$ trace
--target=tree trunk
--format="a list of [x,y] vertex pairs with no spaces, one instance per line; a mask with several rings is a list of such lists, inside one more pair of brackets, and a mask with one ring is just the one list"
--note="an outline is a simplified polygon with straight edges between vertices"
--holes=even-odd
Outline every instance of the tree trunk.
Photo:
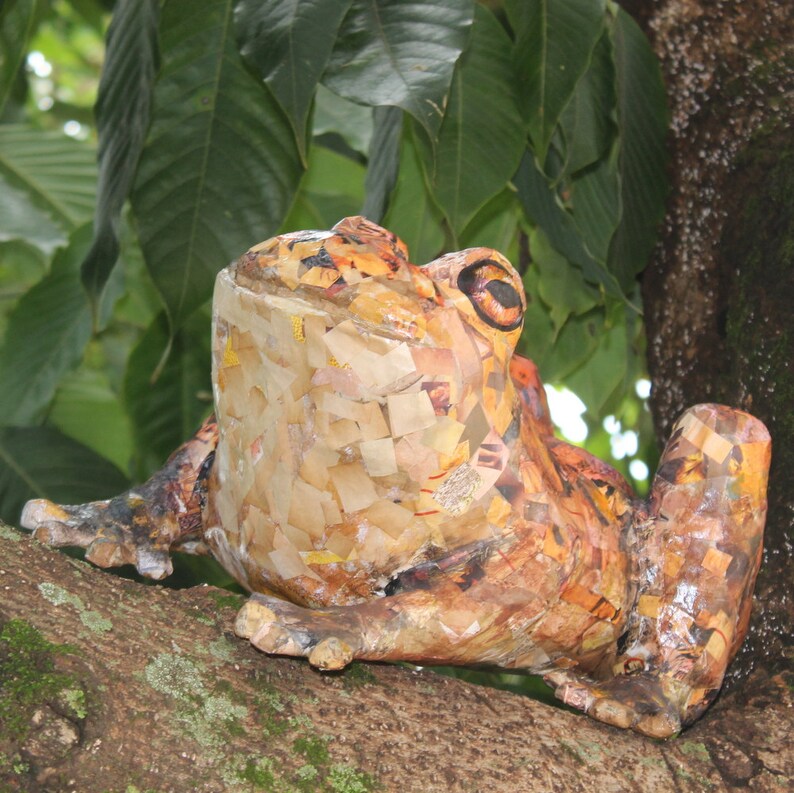
[[615,791],[741,790],[788,791],[794,778],[794,674],[782,674],[728,695],[677,741],[656,742],[526,698],[403,667],[359,663],[343,674],[320,674],[304,661],[263,656],[230,632],[239,597],[211,587],[171,590],[121,579],[42,546],[4,526],[0,530],[2,601],[0,605],[0,790],[106,793],[217,791],[467,791],[559,791],[601,789]]
[[794,620],[794,332],[794,18],[790,0],[750,0],[736,4],[702,0],[667,0],[655,3],[637,2],[634,9],[652,37],[665,75],[671,108],[672,193],[661,242],[643,281],[650,371],[654,386],[650,404],[660,439],[666,438],[672,421],[686,406],[711,400],[746,409],[767,423],[774,443],[764,561],[759,575],[751,633],[731,671],[734,679],[745,675],[757,664],[769,670],[792,667]]

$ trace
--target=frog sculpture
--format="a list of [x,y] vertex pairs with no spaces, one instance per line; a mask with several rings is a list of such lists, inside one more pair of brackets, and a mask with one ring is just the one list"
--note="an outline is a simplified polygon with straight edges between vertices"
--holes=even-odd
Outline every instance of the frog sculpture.
[[713,404],[695,406],[682,415],[661,458],[648,502],[639,501],[615,469],[555,437],[536,367],[515,352],[526,304],[520,276],[500,253],[483,247],[447,254],[420,268],[410,263],[405,245],[394,235],[362,217],[351,217],[327,231],[305,231],[278,236],[256,246],[218,275],[214,298],[213,377],[216,412],[147,483],[111,500],[70,507],[39,500],[27,503],[21,522],[45,543],[86,547],[88,559],[103,567],[133,563],[141,574],[159,579],[172,572],[169,551],[210,552],[252,595],[238,615],[235,631],[266,653],[305,657],[319,669],[338,670],[354,659],[490,666],[541,673],[561,700],[605,722],[657,737],[671,736],[702,713],[718,692],[727,665],[745,636],[762,545],[770,439],[764,425],[744,412]]

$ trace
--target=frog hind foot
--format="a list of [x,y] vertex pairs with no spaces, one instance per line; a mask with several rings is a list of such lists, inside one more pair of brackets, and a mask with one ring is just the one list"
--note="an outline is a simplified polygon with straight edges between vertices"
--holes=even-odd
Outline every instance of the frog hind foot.
[[206,421],[195,435],[172,454],[166,464],[145,483],[111,499],[76,505],[59,505],[45,499],[30,500],[24,507],[20,521],[23,527],[32,530],[39,541],[57,547],[71,546],[85,548],[87,559],[102,568],[133,564],[141,575],[158,580],[168,576],[173,570],[169,553],[172,548],[202,553],[203,547],[200,538],[207,483],[217,441],[217,428],[213,416]]
[[671,702],[657,676],[650,674],[614,677],[601,681],[575,671],[559,669],[545,674],[543,680],[554,689],[555,697],[569,706],[577,709],[600,721],[622,729],[631,729],[647,736],[662,739],[671,737],[680,732],[682,726],[678,709]]

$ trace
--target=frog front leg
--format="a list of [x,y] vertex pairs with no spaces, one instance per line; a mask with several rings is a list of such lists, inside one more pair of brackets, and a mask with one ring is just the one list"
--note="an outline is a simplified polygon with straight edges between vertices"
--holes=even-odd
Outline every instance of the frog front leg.
[[512,649],[502,646],[511,633],[504,629],[505,620],[511,615],[516,619],[515,606],[500,603],[498,597],[490,600],[470,596],[451,580],[437,582],[431,589],[413,590],[378,598],[354,605],[317,609],[306,608],[266,595],[254,594],[239,612],[235,626],[235,632],[266,653],[306,657],[313,666],[326,670],[341,669],[353,660],[407,661],[452,664],[499,662],[500,653]]
[[111,499],[78,505],[59,505],[45,499],[32,500],[25,505],[20,521],[22,526],[32,530],[39,541],[57,547],[72,546],[86,548],[86,559],[101,567],[110,567],[133,563],[140,575],[161,580],[174,570],[168,553],[176,547],[186,550],[201,551],[202,516],[208,476],[212,464],[218,433],[216,421],[211,415],[193,437],[175,451],[163,467],[145,483]]
[[598,681],[562,669],[546,676],[560,699],[604,721],[658,737],[670,736],[698,717],[717,696],[728,664],[747,633],[753,588],[761,556],[770,450],[770,436],[761,422],[740,411],[717,405],[699,405],[687,411],[677,422],[653,482],[648,520],[637,527],[634,550],[639,587],[636,606],[610,679]]

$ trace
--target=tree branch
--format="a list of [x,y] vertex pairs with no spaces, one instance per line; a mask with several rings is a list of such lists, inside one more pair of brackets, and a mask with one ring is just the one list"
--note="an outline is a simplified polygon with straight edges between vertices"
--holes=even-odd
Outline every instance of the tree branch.
[[[754,790],[783,791],[794,777],[792,672],[769,679],[760,674],[717,704],[705,718],[677,740],[660,743],[519,696],[405,668],[360,663],[340,676],[316,673],[303,661],[266,657],[232,635],[231,624],[241,598],[208,586],[176,591],[125,580],[51,550],[1,525],[0,682],[0,789],[31,791],[143,791],[364,791],[539,791],[593,789],[659,791],[691,790],[732,791],[750,785]],[[16,683],[27,675],[25,694]]]

